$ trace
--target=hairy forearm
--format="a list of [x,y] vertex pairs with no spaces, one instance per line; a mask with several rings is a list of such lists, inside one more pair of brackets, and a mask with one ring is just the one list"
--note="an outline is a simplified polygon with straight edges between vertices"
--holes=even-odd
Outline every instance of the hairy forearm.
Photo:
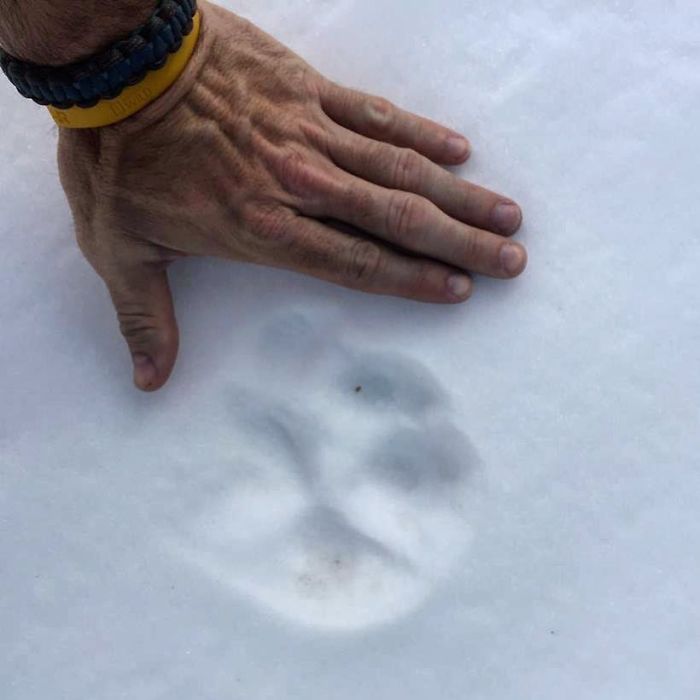
[[105,48],[111,43],[128,34],[148,19],[156,5],[156,0],[0,0],[0,47],[19,59],[45,65],[61,65],[77,61]]

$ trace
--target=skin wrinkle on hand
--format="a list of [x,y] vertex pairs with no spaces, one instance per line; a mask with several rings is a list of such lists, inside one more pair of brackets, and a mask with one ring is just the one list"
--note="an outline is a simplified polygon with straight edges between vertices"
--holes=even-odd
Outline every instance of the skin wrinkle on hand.
[[160,388],[171,374],[178,351],[178,330],[165,268],[177,256],[207,256],[290,269],[357,290],[443,304],[461,303],[473,294],[470,272],[505,279],[519,275],[526,266],[526,249],[507,240],[521,224],[521,211],[510,199],[455,177],[440,166],[461,165],[472,151],[468,139],[450,129],[404,111],[384,99],[347,89],[327,80],[298,56],[245,19],[208,2],[200,2],[202,33],[192,61],[175,85],[151,106],[114,127],[80,132],[60,129],[59,162],[61,180],[73,212],[79,246],[108,287],[134,363],[135,384],[146,391]]

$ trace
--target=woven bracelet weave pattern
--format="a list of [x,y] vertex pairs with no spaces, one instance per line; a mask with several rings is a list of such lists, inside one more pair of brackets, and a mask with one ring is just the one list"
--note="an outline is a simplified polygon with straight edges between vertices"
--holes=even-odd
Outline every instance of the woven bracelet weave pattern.
[[105,51],[87,60],[65,66],[55,67],[40,66],[20,61],[0,50],[0,67],[21,94],[41,105],[65,109],[74,107],[87,108],[95,106],[100,100],[117,98],[126,87],[140,83],[147,73],[162,68],[169,56],[179,50],[185,37],[193,30],[193,18],[197,10],[197,0],[159,0],[156,10],[146,23],[123,40],[116,42]]

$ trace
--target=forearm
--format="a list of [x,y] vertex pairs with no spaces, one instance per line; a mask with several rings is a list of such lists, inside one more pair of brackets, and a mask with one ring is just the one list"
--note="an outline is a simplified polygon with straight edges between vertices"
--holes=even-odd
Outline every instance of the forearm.
[[128,34],[148,19],[156,6],[156,0],[43,0],[0,0],[0,45],[5,51],[22,60],[44,65],[61,65],[71,63],[96,53]]

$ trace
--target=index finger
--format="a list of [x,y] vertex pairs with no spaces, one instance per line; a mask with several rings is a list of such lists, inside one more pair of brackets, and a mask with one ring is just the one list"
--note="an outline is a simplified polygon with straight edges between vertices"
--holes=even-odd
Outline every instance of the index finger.
[[326,82],[321,89],[321,105],[326,115],[338,124],[362,135],[398,146],[411,148],[436,163],[447,165],[455,165],[463,162],[470,156],[471,148],[468,140],[457,132],[433,121],[401,109],[386,99],[343,87],[331,82]]

